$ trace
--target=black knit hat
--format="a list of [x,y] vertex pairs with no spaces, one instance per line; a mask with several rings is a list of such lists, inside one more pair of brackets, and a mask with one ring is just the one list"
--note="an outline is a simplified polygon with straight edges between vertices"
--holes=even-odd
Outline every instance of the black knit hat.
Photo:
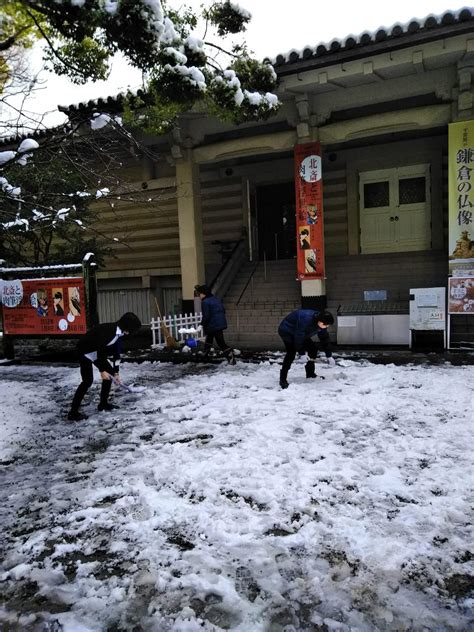
[[334,324],[334,318],[332,314],[328,311],[325,310],[317,314],[316,319],[319,322],[321,322],[329,326]]
[[135,314],[131,312],[127,312],[118,320],[117,324],[122,331],[126,331],[130,334],[136,333],[141,327],[141,322],[139,318]]
[[195,289],[198,294],[205,294],[203,295],[209,296],[213,293],[212,292],[209,286],[205,284],[201,285],[197,285],[196,284]]

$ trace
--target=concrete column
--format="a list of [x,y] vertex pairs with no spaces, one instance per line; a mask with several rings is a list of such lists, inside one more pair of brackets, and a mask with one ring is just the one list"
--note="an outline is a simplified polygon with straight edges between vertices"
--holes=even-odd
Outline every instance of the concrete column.
[[320,310],[325,309],[327,304],[326,291],[326,280],[310,279],[301,281],[302,303],[302,307],[306,309],[316,309]]
[[181,272],[183,303],[183,311],[190,312],[194,310],[194,286],[205,282],[203,241],[202,230],[200,185],[199,178],[199,166],[192,161],[192,154],[188,150],[181,159],[177,160],[176,167],[177,200],[178,210],[180,252]]

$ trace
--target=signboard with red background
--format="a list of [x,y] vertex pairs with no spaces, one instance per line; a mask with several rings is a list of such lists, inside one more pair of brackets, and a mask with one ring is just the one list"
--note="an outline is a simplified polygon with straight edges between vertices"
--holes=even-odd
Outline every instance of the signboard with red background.
[[71,335],[84,334],[86,330],[86,322],[84,281],[82,277],[68,277],[64,278],[1,280],[0,283],[4,333],[8,335]]
[[299,280],[310,279],[324,279],[325,275],[324,260],[324,238],[321,152],[319,143],[309,143],[295,146],[295,176],[296,198],[297,259],[298,276]]

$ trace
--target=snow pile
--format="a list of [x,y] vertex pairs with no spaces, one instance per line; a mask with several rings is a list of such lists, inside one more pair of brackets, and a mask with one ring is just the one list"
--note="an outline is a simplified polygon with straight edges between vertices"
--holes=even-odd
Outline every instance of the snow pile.
[[92,388],[87,421],[75,424],[63,420],[79,377],[77,369],[0,366],[3,408],[0,414],[1,462],[3,466],[1,551],[4,562],[1,577],[4,606],[0,620],[5,629],[96,632],[140,630],[166,632],[234,630],[240,632],[320,630],[344,632],[463,631],[473,628],[472,565],[468,474],[471,464],[473,367],[382,366],[340,359],[336,368],[316,367],[326,379],[305,380],[303,366],[295,365],[289,375],[290,388],[278,389],[279,364],[198,365],[143,364],[123,367],[123,378],[149,387],[140,395],[117,389],[113,397],[122,408],[111,413],[97,413],[98,383]]

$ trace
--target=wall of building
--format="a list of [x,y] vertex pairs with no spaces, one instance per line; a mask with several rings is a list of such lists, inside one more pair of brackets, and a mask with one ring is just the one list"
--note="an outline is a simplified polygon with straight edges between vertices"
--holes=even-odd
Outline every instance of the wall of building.
[[[446,148],[446,132],[423,138],[396,140],[361,141],[359,146],[347,147],[331,146],[323,148],[325,242],[327,266],[327,294],[330,306],[363,300],[364,290],[387,289],[389,302],[408,301],[409,287],[427,287],[444,284],[446,279],[447,197]],[[375,255],[360,255],[359,231],[359,172],[425,163],[431,165],[432,250],[420,252],[382,253]],[[263,156],[236,163],[228,162],[202,170],[203,218],[206,247],[206,265],[218,264],[220,259],[213,241],[220,238],[236,239],[247,231],[245,198],[247,182],[252,188],[293,179],[293,156],[288,153],[285,157]]]
[[101,214],[100,229],[109,241],[113,239],[113,256],[106,259],[106,271],[109,275],[115,271],[126,271],[126,276],[133,276],[137,273],[143,274],[145,270],[149,274],[158,269],[180,268],[179,249],[179,237],[176,192],[174,185],[161,188],[151,189],[131,195],[123,193],[120,200],[113,201],[113,208],[107,198],[97,207]]
[[201,170],[201,206],[206,276],[206,281],[210,283],[224,261],[224,251],[243,237],[244,231],[245,196],[245,183],[240,176],[236,176],[230,168],[224,170],[208,167]]
[[393,305],[398,304],[408,312],[409,288],[436,287],[445,286],[448,272],[446,252],[442,251],[423,251],[421,252],[396,253],[365,255],[331,256],[326,257],[327,280],[326,284],[328,307],[334,309],[364,302],[364,291],[383,290],[387,291],[387,301]]
[[[327,265],[327,293],[330,306],[363,300],[363,290],[386,289],[390,301],[406,300],[409,287],[439,285],[445,281],[447,222],[447,147],[446,132],[441,130],[431,136],[415,138],[378,137],[361,140],[356,143],[323,146],[325,241]],[[154,315],[154,295],[163,305],[173,302],[179,292],[180,276],[179,238],[176,188],[172,177],[146,180],[146,190],[141,181],[139,169],[133,166],[131,174],[135,179],[129,189],[142,189],[131,198],[125,194],[112,206],[107,199],[100,201],[102,231],[110,238],[115,237],[125,242],[114,245],[115,257],[107,260],[107,269],[99,274],[99,287],[110,292],[125,289],[148,289],[148,306],[143,313]],[[431,165],[432,250],[421,253],[391,253],[360,256],[359,231],[359,172],[425,163]],[[248,242],[251,199],[258,186],[291,181],[295,177],[292,151],[276,154],[265,154],[201,165],[200,180],[206,279],[209,283],[223,262],[222,246],[243,238]],[[117,303],[118,299],[110,294],[106,300]]]

